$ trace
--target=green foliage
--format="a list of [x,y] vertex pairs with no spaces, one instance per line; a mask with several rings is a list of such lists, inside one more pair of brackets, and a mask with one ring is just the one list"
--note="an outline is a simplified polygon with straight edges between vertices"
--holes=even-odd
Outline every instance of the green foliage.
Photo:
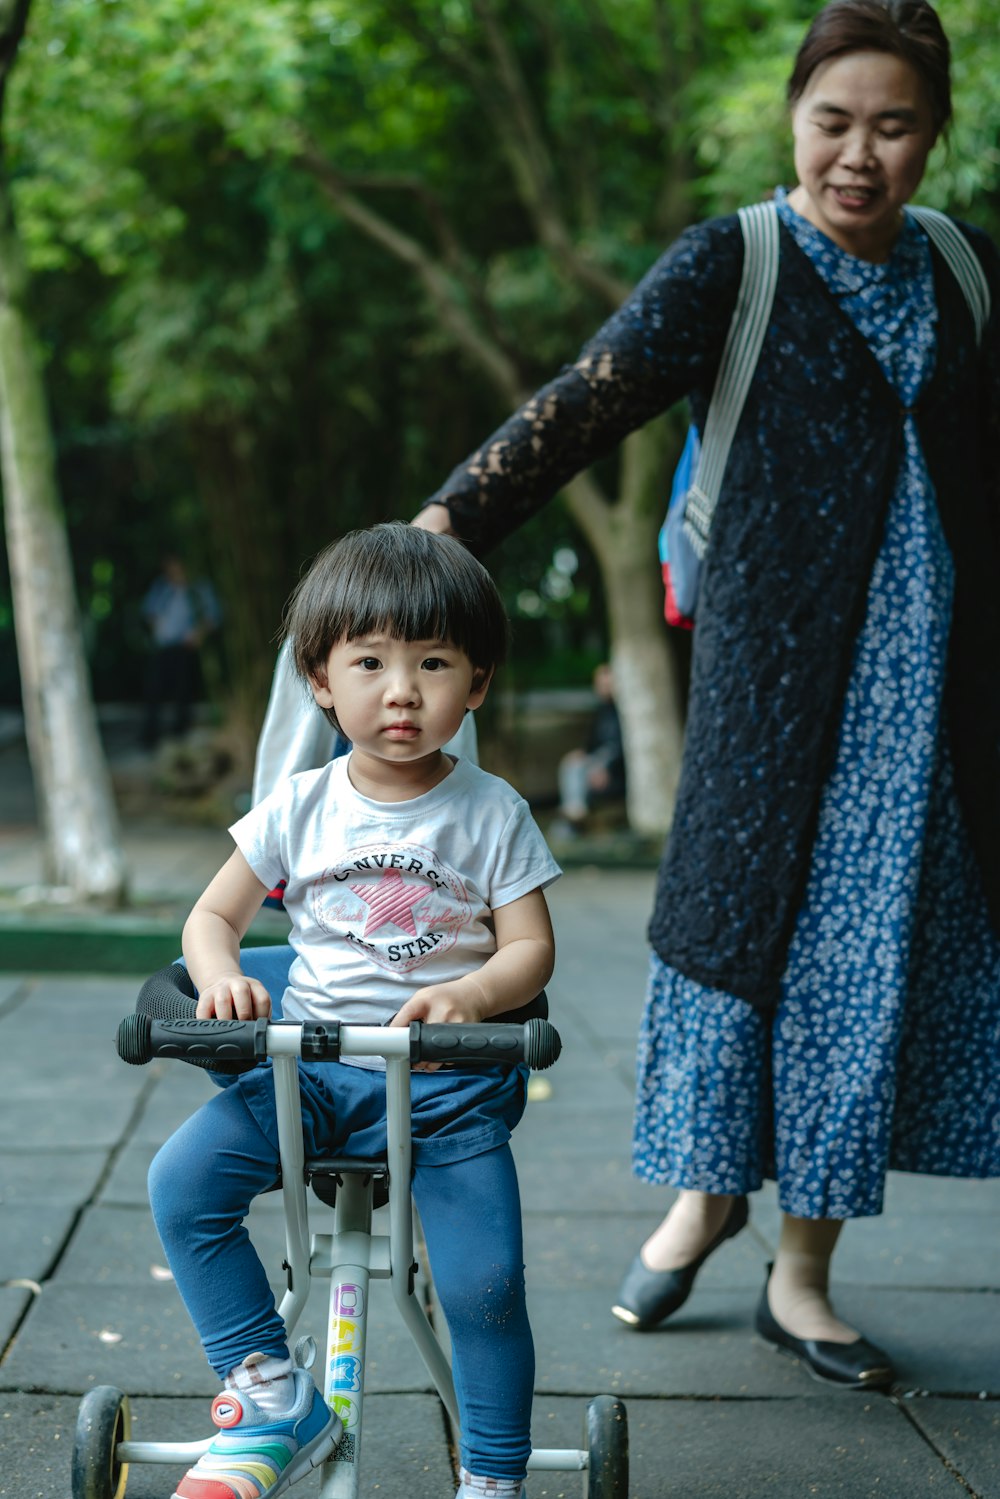
[[[456,305],[531,386],[571,357],[609,309],[609,298],[570,269],[542,228],[537,204],[552,210],[578,260],[630,285],[690,218],[731,208],[792,177],[783,88],[812,0],[350,0],[36,0],[7,97],[5,148],[47,369],[78,580],[103,695],[126,695],[138,678],[136,603],[166,545],[184,550],[197,570],[214,572],[226,600],[229,677],[262,697],[282,601],[305,559],[335,532],[388,515],[408,515],[504,414],[504,403],[429,304],[411,270],[345,218],[335,193],[345,191],[440,268]],[[603,652],[603,606],[596,566],[563,512],[554,506],[493,558],[529,658],[555,646],[586,660]],[[923,197],[995,225],[1000,201],[1000,51],[993,0],[949,0],[946,17],[955,51],[956,121],[950,144],[938,150]],[[570,544],[581,558],[568,597],[545,591],[556,551]],[[542,614],[525,614],[520,595],[539,599]]]

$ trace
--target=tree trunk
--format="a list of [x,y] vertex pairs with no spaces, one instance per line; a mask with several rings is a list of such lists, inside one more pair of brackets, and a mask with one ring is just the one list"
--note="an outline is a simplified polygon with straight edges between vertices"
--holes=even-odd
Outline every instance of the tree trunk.
[[599,560],[607,603],[612,669],[622,726],[627,772],[627,809],[630,827],[645,836],[662,837],[671,823],[683,747],[683,724],[677,668],[663,621],[663,595],[657,551],[657,537],[665,501],[665,454],[670,440],[668,422],[663,417],[630,436],[624,444],[620,498],[615,506],[601,502],[584,474],[566,487],[570,508]]
[[37,348],[24,309],[25,274],[6,184],[0,179],[0,467],[27,740],[46,846],[46,876],[52,884],[71,889],[76,897],[121,903],[125,892],[125,869],[110,778],[99,736],[82,641],[68,542],[56,482],[53,445]]
[[661,837],[669,830],[678,782],[683,744],[676,665],[662,631],[649,628],[652,621],[662,617],[662,590],[655,558],[639,560],[625,548],[615,548],[604,564],[603,573],[608,605],[612,668],[621,718],[627,769],[627,809],[630,826],[644,836]]

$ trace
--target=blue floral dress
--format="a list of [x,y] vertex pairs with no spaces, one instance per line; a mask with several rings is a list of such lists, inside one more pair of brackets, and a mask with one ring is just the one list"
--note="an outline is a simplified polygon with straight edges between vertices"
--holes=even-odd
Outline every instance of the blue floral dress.
[[[775,1175],[782,1210],[803,1217],[845,1218],[879,1213],[887,1168],[970,1177],[1000,1176],[1000,942],[993,933],[955,792],[942,707],[954,576],[914,418],[906,417],[903,454],[844,701],[835,764],[823,794],[810,872],[773,1020],[725,992],[704,988],[653,957],[649,994],[640,1035],[634,1167],[643,1180],[721,1193],[747,1193]],[[905,408],[913,408],[934,367],[936,315],[930,250],[922,230],[908,215],[888,263],[876,265],[850,256],[793,211],[779,189],[778,214],[870,347]]]

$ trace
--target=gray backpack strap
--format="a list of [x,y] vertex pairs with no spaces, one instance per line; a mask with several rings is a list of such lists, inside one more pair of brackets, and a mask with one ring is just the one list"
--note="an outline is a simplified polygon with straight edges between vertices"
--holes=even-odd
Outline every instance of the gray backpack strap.
[[942,255],[959,285],[973,319],[977,346],[981,346],[991,310],[991,302],[989,286],[981,264],[967,238],[951,218],[938,210],[910,205],[908,210],[925,231]]
[[778,268],[779,251],[777,209],[770,201],[739,209],[739,218],[744,240],[744,261],[739,291],[716,379],[702,441],[697,473],[686,498],[683,527],[697,557],[704,558],[730,449],[756,367],[773,304]]

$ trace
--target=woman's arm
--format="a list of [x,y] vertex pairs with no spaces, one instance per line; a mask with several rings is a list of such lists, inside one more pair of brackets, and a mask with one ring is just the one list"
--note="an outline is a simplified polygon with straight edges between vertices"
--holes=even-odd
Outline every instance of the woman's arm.
[[431,529],[450,529],[481,552],[521,525],[575,475],[615,448],[621,440],[696,388],[711,390],[735,303],[743,259],[743,239],[736,216],[688,229],[656,264],[623,305],[584,348],[576,362],[539,390],[451,475],[426,504],[420,523]]
[[245,977],[240,969],[240,943],[267,893],[267,888],[255,875],[241,852],[236,850],[195,904],[183,928],[182,947],[187,967],[199,993],[197,1018],[251,1019],[269,1016],[271,1008],[270,995],[259,981]]
[[412,1021],[475,1023],[527,1004],[542,990],[552,974],[554,963],[554,940],[547,906],[542,890],[537,889],[492,912],[498,949],[480,968],[461,979],[420,989],[404,1004],[393,1019],[392,1026],[406,1026]]

